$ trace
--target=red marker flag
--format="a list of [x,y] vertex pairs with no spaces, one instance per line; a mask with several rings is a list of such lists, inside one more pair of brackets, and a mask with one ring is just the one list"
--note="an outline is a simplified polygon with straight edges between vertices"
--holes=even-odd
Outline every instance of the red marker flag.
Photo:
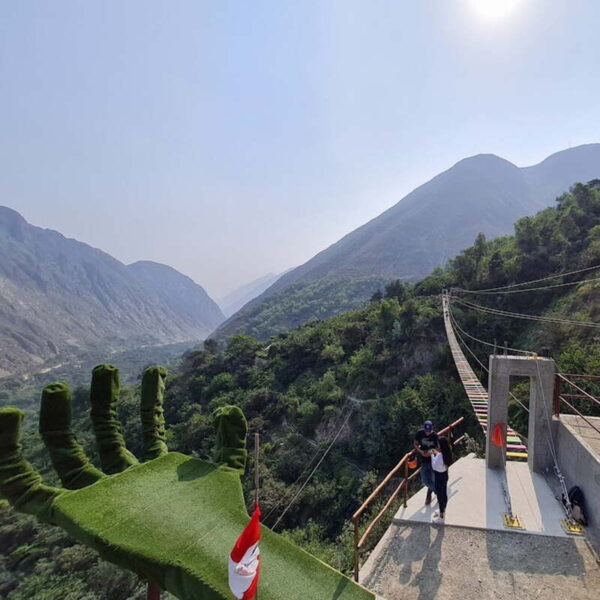
[[491,439],[492,443],[498,447],[502,448],[506,445],[504,433],[504,424],[499,423],[494,427]]
[[258,586],[260,571],[260,558],[259,543],[261,534],[260,529],[260,509],[257,503],[250,521],[236,542],[229,559],[229,586],[234,596],[239,600],[249,600],[255,597]]

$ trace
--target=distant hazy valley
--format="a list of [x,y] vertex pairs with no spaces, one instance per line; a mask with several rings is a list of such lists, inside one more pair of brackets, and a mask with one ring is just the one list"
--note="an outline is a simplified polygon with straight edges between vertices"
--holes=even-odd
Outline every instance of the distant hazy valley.
[[276,274],[270,273],[262,277],[256,279],[238,288],[226,295],[216,300],[226,318],[232,316],[246,304],[261,294],[278,280],[282,276],[292,269],[288,269],[283,273]]
[[168,266],[145,261],[125,265],[107,254],[88,245],[65,237],[58,232],[30,225],[18,212],[0,206],[0,376],[35,370],[67,361],[97,349],[104,354],[141,347],[202,341],[224,318],[221,310],[202,288],[190,279]]

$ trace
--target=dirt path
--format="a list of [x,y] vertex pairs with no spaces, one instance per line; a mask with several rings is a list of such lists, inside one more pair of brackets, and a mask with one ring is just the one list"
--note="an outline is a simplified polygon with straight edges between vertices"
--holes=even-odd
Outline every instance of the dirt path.
[[600,566],[596,556],[583,538],[558,538],[509,532],[476,530],[449,526],[440,527],[417,523],[413,524],[393,524],[380,544],[361,571],[361,583],[387,600],[540,600],[598,600],[600,596]]

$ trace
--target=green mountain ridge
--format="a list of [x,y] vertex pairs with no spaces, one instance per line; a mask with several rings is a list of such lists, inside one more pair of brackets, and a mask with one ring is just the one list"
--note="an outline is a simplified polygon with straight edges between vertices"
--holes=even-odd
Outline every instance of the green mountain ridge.
[[[360,294],[354,296],[352,305],[343,302],[335,307],[332,298],[342,293],[335,287],[345,288],[358,278],[417,281],[458,253],[480,232],[490,238],[508,234],[516,220],[552,204],[556,197],[578,181],[587,181],[600,176],[600,144],[588,144],[556,153],[535,166],[520,168],[506,160],[491,154],[483,154],[464,159],[412,192],[384,213],[349,234],[305,263],[280,278],[260,296],[249,303],[219,327],[211,336],[220,339],[238,333],[247,333],[265,339],[271,335],[290,328],[312,317],[318,317],[319,303],[332,306],[325,316],[354,308],[358,302],[367,300],[375,289],[364,286]],[[302,297],[302,287],[323,286],[323,292],[317,300]]]

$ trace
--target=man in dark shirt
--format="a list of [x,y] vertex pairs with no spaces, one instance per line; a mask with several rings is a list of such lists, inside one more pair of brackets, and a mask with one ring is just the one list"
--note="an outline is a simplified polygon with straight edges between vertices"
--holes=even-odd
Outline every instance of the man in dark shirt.
[[420,455],[421,469],[420,473],[422,484],[427,487],[426,506],[431,503],[432,494],[435,488],[433,471],[431,463],[431,458],[432,450],[439,447],[438,436],[434,431],[433,424],[430,420],[424,422],[423,428],[416,433],[414,440],[414,446],[416,453]]

